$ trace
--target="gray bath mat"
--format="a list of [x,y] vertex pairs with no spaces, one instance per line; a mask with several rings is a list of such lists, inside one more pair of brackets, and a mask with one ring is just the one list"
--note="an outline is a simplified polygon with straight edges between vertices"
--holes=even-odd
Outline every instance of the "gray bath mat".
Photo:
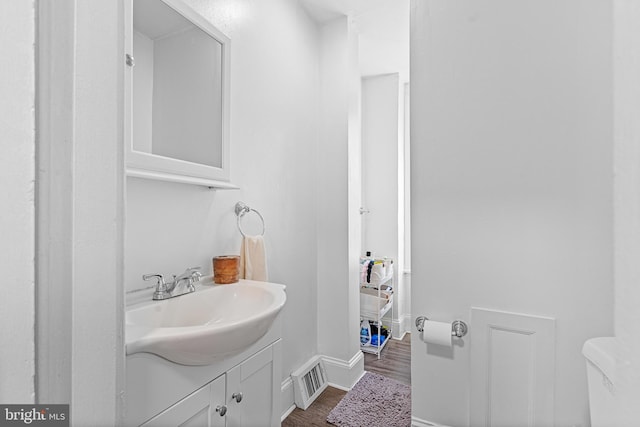
[[344,397],[329,414],[327,418],[328,422],[341,427],[411,427],[411,392],[410,387],[394,380],[374,373],[367,372],[360,380]]

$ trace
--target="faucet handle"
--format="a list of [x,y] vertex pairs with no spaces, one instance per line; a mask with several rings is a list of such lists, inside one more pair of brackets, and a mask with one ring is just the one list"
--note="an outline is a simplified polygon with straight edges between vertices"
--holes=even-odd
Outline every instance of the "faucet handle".
[[143,280],[147,281],[152,279],[155,278],[157,279],[157,283],[158,287],[166,285],[165,280],[163,276],[159,274],[145,274],[142,276]]
[[186,275],[190,275],[189,279],[190,285],[194,282],[199,281],[202,277],[203,276],[201,272],[200,273],[201,267],[199,266],[195,266],[197,267],[193,267],[187,268],[184,274]]
[[165,280],[163,276],[158,274],[146,274],[142,276],[143,280],[147,281],[155,278],[157,279],[156,288],[152,298],[155,300],[161,300],[167,298],[168,292]]

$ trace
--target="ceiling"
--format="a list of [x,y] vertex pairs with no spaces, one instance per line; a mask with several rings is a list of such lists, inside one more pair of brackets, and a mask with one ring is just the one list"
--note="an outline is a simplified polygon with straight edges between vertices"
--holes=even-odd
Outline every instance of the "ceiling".
[[398,72],[402,81],[409,81],[409,60],[410,0],[300,0],[311,17],[319,23],[323,24],[340,16],[349,16],[353,18],[356,30],[359,34],[360,56],[360,70],[362,76],[393,73]]
[[180,14],[163,2],[154,0],[137,0],[133,2],[133,26],[135,30],[143,34],[153,41],[160,38],[173,33],[182,31],[188,28],[192,28],[195,26]]

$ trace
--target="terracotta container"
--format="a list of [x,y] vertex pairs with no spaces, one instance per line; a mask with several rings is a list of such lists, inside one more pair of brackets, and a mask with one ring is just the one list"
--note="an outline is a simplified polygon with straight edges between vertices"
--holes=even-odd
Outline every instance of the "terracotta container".
[[212,263],[213,261],[214,282],[217,284],[228,284],[238,282],[239,278],[239,256],[233,255],[226,255],[222,256],[213,257]]

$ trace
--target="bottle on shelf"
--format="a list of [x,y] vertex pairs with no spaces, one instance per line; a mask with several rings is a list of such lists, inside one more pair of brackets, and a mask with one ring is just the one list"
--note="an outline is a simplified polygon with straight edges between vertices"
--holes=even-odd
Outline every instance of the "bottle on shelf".
[[367,320],[363,320],[361,321],[360,336],[360,340],[361,344],[367,344],[371,339],[371,331],[369,322]]
[[371,269],[373,265],[374,261],[372,256],[372,252],[366,250],[366,255],[360,258],[360,272],[361,276],[360,279],[360,283],[363,284],[368,283],[369,279],[370,279]]

